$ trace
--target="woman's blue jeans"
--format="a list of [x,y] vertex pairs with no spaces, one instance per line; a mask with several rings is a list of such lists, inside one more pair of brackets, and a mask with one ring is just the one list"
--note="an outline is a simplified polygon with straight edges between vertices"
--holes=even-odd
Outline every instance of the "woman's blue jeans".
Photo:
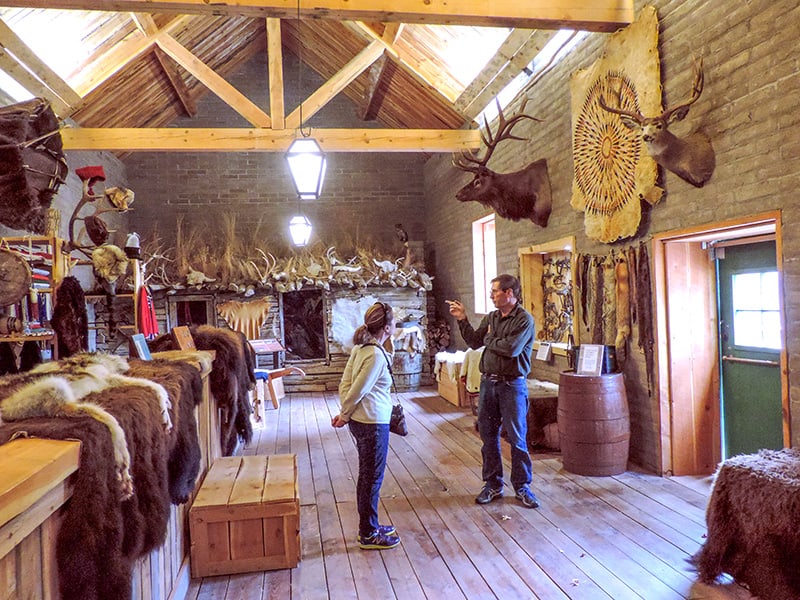
[[363,537],[370,537],[378,527],[378,510],[379,496],[387,460],[390,434],[388,424],[366,424],[351,420],[349,424],[350,430],[356,441],[359,459],[359,468],[357,484],[357,507],[359,515],[359,535]]
[[527,445],[527,427],[528,395],[525,377],[506,381],[492,381],[485,378],[481,380],[478,410],[478,426],[482,444],[482,477],[485,483],[493,489],[500,490],[503,486],[503,468],[500,441],[500,426],[502,425],[511,448],[511,483],[515,491],[530,485],[532,474],[532,464]]

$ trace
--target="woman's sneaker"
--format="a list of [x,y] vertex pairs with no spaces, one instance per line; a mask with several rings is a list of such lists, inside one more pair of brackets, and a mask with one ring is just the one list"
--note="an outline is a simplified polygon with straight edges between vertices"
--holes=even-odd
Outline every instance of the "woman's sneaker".
[[361,549],[370,550],[380,550],[393,548],[399,545],[401,541],[400,536],[383,534],[379,531],[377,531],[368,537],[358,536],[358,544]]

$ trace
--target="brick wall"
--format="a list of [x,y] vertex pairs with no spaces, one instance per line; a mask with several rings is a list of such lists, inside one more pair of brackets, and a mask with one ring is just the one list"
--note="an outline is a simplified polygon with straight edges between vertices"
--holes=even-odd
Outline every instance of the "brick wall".
[[[161,238],[172,239],[176,215],[183,214],[188,222],[201,222],[213,228],[222,213],[234,213],[240,227],[254,229],[260,222],[266,249],[280,255],[288,253],[288,220],[298,211],[298,203],[283,155],[274,153],[134,153],[125,158],[131,186],[142,199],[132,217],[132,225],[144,235],[157,223]],[[318,201],[304,201],[301,207],[314,226],[312,242],[349,247],[357,243],[386,251],[394,248],[394,223],[403,223],[411,239],[423,240],[425,236],[422,171],[425,157],[417,154],[395,153],[328,153],[328,164],[322,198]],[[198,104],[197,117],[176,122],[174,127],[249,127],[242,118],[213,94],[208,94]],[[257,104],[268,110],[267,68],[265,54],[253,58],[229,81]],[[307,122],[312,126],[324,123],[325,127],[371,127],[357,119],[354,106],[345,98],[337,97]],[[297,78],[297,63],[293,56],[285,55],[284,80],[288,89],[285,101],[287,114],[294,110],[299,98],[293,92]],[[323,82],[308,68],[304,68],[301,82],[307,96]]]
[[[797,2],[764,0],[730,4],[711,0],[691,2],[657,0],[646,3],[657,8],[660,25],[659,48],[666,106],[688,96],[691,81],[691,54],[703,55],[705,70],[705,91],[684,122],[673,125],[675,133],[686,134],[700,127],[713,139],[717,166],[711,181],[698,190],[671,173],[663,174],[664,199],[644,218],[650,220],[641,237],[620,242],[618,248],[650,239],[653,234],[752,215],[774,209],[782,209],[786,315],[792,405],[793,445],[800,443],[800,384],[798,354],[800,350],[800,314],[797,299],[800,295],[800,201],[796,192],[800,179],[800,142],[796,132],[800,119],[796,105],[800,88],[798,57],[793,51],[800,14]],[[500,219],[497,224],[498,270],[518,274],[517,248],[575,235],[578,253],[608,254],[610,247],[585,237],[582,215],[570,207],[572,175],[569,76],[575,70],[589,66],[601,53],[605,36],[594,33],[529,92],[529,111],[546,122],[521,124],[515,133],[531,138],[529,143],[507,142],[497,148],[491,166],[501,172],[519,169],[535,159],[547,157],[553,196],[553,209],[547,229],[541,229],[529,222],[514,223]],[[447,156],[434,156],[425,166],[428,247],[435,262],[437,308],[444,312],[444,298],[460,298],[472,306],[471,222],[489,212],[477,203],[458,204],[453,194],[469,177],[452,169]],[[648,396],[642,354],[633,346],[626,373],[632,425],[631,460],[649,469],[659,470],[659,409],[656,395]],[[646,4],[637,0],[636,13]]]

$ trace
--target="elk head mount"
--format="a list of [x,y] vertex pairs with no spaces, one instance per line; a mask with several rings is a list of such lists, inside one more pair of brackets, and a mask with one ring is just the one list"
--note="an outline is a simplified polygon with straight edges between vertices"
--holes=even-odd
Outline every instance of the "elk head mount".
[[535,161],[520,171],[502,174],[494,172],[486,166],[498,143],[506,139],[526,140],[511,133],[514,126],[523,119],[540,120],[524,113],[527,97],[512,117],[506,119],[498,103],[498,126],[497,133],[493,135],[484,117],[485,133],[481,130],[481,138],[487,149],[485,156],[481,158],[472,153],[462,153],[453,159],[452,164],[458,169],[473,173],[474,179],[458,191],[455,198],[460,201],[476,201],[495,210],[499,216],[514,221],[529,218],[536,224],[542,227],[546,227],[551,212],[552,204],[550,183],[545,158]]
[[644,117],[638,110],[634,112],[608,106],[603,98],[599,97],[599,105],[605,110],[618,115],[624,126],[638,133],[645,145],[650,156],[660,165],[696,187],[702,187],[712,176],[715,166],[715,154],[709,138],[700,132],[696,132],[684,138],[677,137],[668,130],[670,124],[685,118],[691,105],[700,97],[704,86],[704,79],[702,59],[694,61],[694,78],[692,96],[687,101],[663,111],[658,117]]

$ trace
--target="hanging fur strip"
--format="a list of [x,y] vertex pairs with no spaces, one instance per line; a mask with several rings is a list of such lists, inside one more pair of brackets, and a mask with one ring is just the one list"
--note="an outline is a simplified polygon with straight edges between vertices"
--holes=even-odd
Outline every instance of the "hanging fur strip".
[[624,252],[616,258],[615,273],[615,280],[616,286],[615,290],[616,302],[616,336],[614,344],[616,351],[616,359],[620,365],[624,365],[627,358],[628,339],[631,333],[630,312],[630,295],[627,260]]
[[636,279],[637,269],[636,250],[634,246],[629,246],[625,252],[627,260],[628,279],[630,304],[630,311],[631,323],[637,323],[637,313],[636,306],[637,290]]
[[591,255],[580,255],[579,260],[579,279],[578,284],[580,292],[581,311],[582,319],[584,326],[588,328],[590,286],[590,282],[589,271],[592,259]]
[[593,278],[593,292],[592,303],[593,309],[592,313],[591,334],[592,344],[603,344],[603,303],[605,286],[604,281],[604,257],[594,257],[594,264],[591,270]]
[[611,256],[604,257],[603,262],[602,276],[603,278],[603,320],[602,329],[603,333],[602,344],[607,345],[613,345],[615,337],[616,325],[616,300],[615,267],[615,252]]
[[88,319],[84,292],[78,280],[73,276],[65,276],[56,291],[55,300],[51,324],[57,335],[58,347],[58,356],[63,359],[80,352],[88,351]]
[[637,294],[636,298],[638,325],[638,347],[644,352],[648,386],[648,394],[652,394],[652,390],[655,384],[654,345],[653,312],[650,266],[646,242],[640,242],[636,263],[637,265],[636,286]]

